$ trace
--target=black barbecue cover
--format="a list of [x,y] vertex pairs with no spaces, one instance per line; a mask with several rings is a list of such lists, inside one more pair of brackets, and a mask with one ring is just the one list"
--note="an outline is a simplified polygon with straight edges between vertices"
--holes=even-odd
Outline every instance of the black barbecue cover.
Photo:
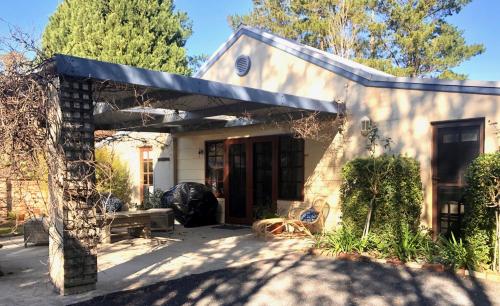
[[189,182],[186,182],[178,184],[163,194],[161,200],[161,207],[166,208],[172,208],[174,212],[174,216],[176,220],[186,227],[192,227],[215,224],[218,202],[216,198],[209,187],[199,183]]

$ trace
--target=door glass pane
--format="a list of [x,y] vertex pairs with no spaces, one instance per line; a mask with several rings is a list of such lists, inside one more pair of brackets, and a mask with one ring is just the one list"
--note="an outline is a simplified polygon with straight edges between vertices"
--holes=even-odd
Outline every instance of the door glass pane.
[[478,127],[470,127],[468,128],[463,128],[461,135],[461,141],[464,142],[475,142],[479,140],[479,131]]
[[263,218],[274,212],[272,209],[273,205],[272,192],[272,142],[258,142],[253,144],[253,185],[254,190],[253,197],[253,206],[254,218],[258,219]]
[[452,183],[463,184],[465,172],[468,166],[473,159],[479,155],[479,126],[469,126],[465,127],[443,128],[438,129],[438,139],[439,141],[437,150],[438,164],[437,175],[440,183]]
[[281,136],[279,146],[279,179],[278,187],[279,185],[278,195],[280,199],[289,200],[302,200],[302,191],[304,183],[304,167],[303,163],[304,157],[304,141],[301,139],[297,139],[287,135],[288,136]]
[[216,197],[223,197],[223,178],[224,156],[224,143],[220,141],[214,142],[208,142],[205,144],[207,153],[205,156],[205,184],[211,188]]
[[463,188],[457,187],[439,187],[438,191],[439,219],[440,227],[440,233],[446,236],[450,236],[452,231],[456,237],[460,237],[461,233],[461,224],[463,217],[465,209],[462,198]]
[[457,133],[452,131],[453,132],[444,133],[442,138],[443,143],[453,143],[458,142],[458,135]]
[[208,168],[211,169],[215,168],[216,166],[216,157],[209,156],[208,159],[207,164],[208,162]]
[[234,144],[229,146],[229,216],[237,218],[246,218],[246,149],[245,144]]

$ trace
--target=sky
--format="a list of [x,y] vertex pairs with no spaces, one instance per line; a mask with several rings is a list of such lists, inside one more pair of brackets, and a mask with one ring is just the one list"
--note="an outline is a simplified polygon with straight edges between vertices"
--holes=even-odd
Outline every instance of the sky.
[[[469,79],[500,81],[500,0],[474,0],[457,15],[450,17],[449,21],[464,31],[465,38],[468,43],[483,43],[486,47],[486,52],[467,61],[455,69],[456,72],[469,74]],[[251,0],[175,0],[176,8],[187,12],[193,24],[193,34],[188,41],[187,48],[190,55],[206,54],[211,55],[230,35],[232,31],[227,22],[227,15],[247,13],[251,8]],[[34,37],[40,37],[50,15],[54,12],[61,0],[0,0],[0,19],[4,20],[13,25],[17,26]],[[0,36],[7,36],[9,29],[5,22],[0,22]]]

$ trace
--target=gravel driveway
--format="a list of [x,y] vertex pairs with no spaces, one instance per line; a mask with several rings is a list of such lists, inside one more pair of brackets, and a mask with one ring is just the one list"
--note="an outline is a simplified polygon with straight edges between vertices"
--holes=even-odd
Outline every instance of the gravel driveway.
[[99,297],[76,305],[254,305],[500,305],[500,283],[482,282],[445,273],[437,273],[376,263],[343,261],[322,257],[303,256],[295,254],[272,260],[261,261],[242,267],[225,269],[196,274],[173,280],[159,283],[134,290],[115,293]]

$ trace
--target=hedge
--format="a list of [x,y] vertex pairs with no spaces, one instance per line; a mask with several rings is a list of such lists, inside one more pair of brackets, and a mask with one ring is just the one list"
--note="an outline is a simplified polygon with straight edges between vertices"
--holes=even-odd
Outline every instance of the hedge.
[[487,236],[487,245],[493,246],[495,227],[495,218],[494,209],[486,206],[489,205],[488,189],[493,185],[495,177],[500,177],[500,152],[485,154],[481,155],[472,162],[467,171],[465,176],[467,184],[464,195],[465,212],[463,222],[463,229],[462,233],[465,241],[473,244],[480,236]]
[[399,237],[402,224],[407,224],[412,231],[416,232],[419,226],[423,199],[422,185],[420,175],[420,165],[415,159],[400,155],[382,155],[378,157],[357,158],[347,163],[342,170],[343,182],[341,188],[341,206],[343,222],[352,226],[358,235],[363,232],[370,201],[372,194],[369,189],[369,181],[375,169],[386,169],[387,173],[380,181],[380,193],[375,202],[375,208],[372,215],[371,232],[379,233],[388,230]]

